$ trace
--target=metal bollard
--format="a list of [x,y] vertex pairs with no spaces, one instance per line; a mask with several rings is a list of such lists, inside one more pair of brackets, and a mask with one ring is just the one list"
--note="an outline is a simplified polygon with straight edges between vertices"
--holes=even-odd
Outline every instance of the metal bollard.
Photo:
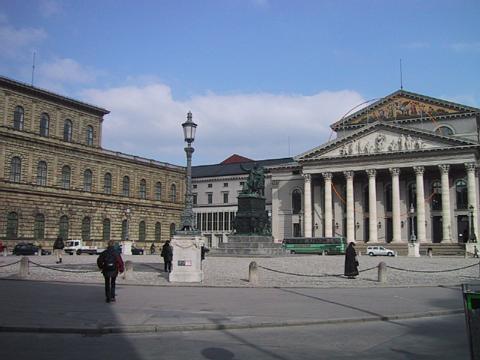
[[378,282],[383,283],[385,283],[387,280],[387,267],[385,262],[380,262],[378,266]]
[[28,277],[29,273],[29,258],[27,257],[22,257],[21,261],[20,262],[19,276],[23,278],[24,278]]
[[325,250],[322,251],[322,256],[323,256],[327,255],[325,254]]
[[258,282],[258,270],[257,263],[253,261],[249,264],[249,282],[252,284],[257,284]]
[[126,261],[125,263],[125,267],[123,277],[125,280],[129,280],[133,278],[133,262],[131,261]]
[[8,255],[6,246],[3,250],[3,256],[6,257]]

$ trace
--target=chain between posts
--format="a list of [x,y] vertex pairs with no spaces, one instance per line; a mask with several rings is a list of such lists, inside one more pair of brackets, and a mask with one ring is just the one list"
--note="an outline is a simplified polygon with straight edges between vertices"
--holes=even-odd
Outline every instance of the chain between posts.
[[20,263],[21,260],[18,260],[18,261],[8,264],[6,264],[0,265],[0,268],[11,266],[15,265],[19,263]]
[[45,265],[42,265],[34,262],[29,259],[29,262],[34,265],[38,267],[45,268],[51,270],[62,272],[75,273],[90,273],[97,272],[100,270],[75,270],[62,268],[58,268]]

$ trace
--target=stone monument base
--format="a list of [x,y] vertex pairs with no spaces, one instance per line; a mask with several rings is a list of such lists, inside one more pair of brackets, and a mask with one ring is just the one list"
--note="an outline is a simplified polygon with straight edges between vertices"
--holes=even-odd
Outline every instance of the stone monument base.
[[417,242],[409,242],[408,245],[408,257],[420,257],[420,251],[419,253],[420,248],[420,244]]
[[274,243],[272,236],[260,235],[248,235],[243,234],[239,235],[230,235],[228,238],[228,243],[220,243],[214,254],[237,256],[278,256],[285,255],[285,252],[280,243]]
[[465,244],[465,249],[466,253],[470,255],[474,255],[475,253],[475,247],[477,250],[477,254],[479,254],[480,256],[480,244],[476,243],[475,243],[470,242]]
[[169,282],[201,282],[203,279],[203,272],[201,268],[201,247],[204,243],[201,234],[192,234],[188,233],[182,234],[179,232],[174,235],[170,243],[173,249],[172,271],[169,275]]

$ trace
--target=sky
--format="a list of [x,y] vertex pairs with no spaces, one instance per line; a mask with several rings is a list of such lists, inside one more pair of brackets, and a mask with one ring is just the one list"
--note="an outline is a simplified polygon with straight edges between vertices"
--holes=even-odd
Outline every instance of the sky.
[[334,138],[330,126],[361,103],[386,96],[400,88],[400,58],[402,63],[402,82],[405,90],[480,108],[480,32],[478,24],[480,1],[476,0],[205,0],[131,0],[0,0],[0,75],[31,84],[33,59],[35,55],[33,85],[110,110],[103,123],[102,148],[179,165],[186,164],[181,124],[190,110],[198,126],[194,146],[193,165],[217,164],[235,153],[256,160],[295,156]]

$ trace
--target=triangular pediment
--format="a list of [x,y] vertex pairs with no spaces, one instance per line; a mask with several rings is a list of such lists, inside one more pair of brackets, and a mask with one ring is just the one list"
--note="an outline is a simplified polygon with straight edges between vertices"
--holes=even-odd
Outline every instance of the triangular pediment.
[[376,122],[357,131],[346,137],[335,140],[313,149],[297,156],[294,160],[301,161],[306,161],[337,158],[343,158],[370,155],[386,155],[401,152],[408,152],[427,151],[445,149],[461,146],[477,146],[477,143],[467,140],[438,135],[427,131],[414,129],[389,123],[380,122]]
[[478,112],[480,109],[458,104],[413,93],[404,90],[400,90],[392,94],[379,100],[357,112],[343,118],[332,125],[332,129],[338,129],[344,126],[360,125],[372,123],[376,121],[392,121],[425,117],[436,117],[445,115],[467,113]]

